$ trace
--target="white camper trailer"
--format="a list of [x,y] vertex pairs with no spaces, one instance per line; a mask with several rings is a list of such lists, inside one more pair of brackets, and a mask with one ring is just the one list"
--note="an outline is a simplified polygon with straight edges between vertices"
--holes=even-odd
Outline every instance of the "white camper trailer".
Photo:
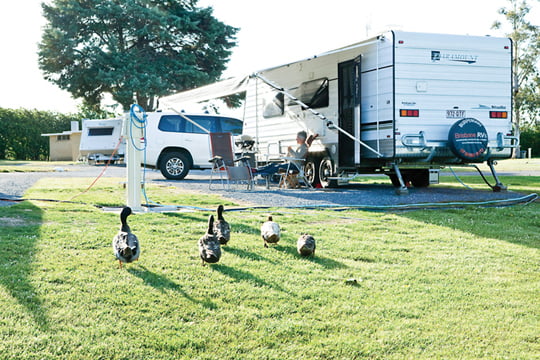
[[276,154],[283,154],[288,146],[294,144],[296,132],[303,130],[318,136],[311,146],[304,168],[310,182],[330,186],[337,185],[351,175],[361,173],[386,173],[399,190],[406,191],[405,183],[411,182],[415,186],[428,186],[438,175],[438,170],[446,165],[488,162],[497,183],[496,190],[502,188],[493,168],[493,160],[510,157],[519,140],[512,135],[512,75],[511,71],[512,53],[511,39],[504,38],[415,33],[391,31],[374,38],[304,60],[260,71],[235,83],[231,80],[162,99],[165,104],[181,106],[182,101],[201,100],[215,89],[216,97],[246,90],[243,133],[256,138],[257,160],[263,164]]
[[110,160],[115,161],[122,159],[125,153],[125,141],[119,144],[122,133],[122,118],[115,118],[113,119],[85,119],[82,123],[82,133],[80,145],[80,156],[85,159],[91,162],[104,161]]

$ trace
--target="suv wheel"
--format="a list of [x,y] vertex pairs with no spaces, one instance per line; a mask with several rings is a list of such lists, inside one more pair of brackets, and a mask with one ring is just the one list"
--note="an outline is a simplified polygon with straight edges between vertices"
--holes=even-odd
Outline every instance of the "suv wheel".
[[184,154],[180,152],[169,152],[164,154],[162,159],[160,163],[160,170],[164,177],[168,179],[175,180],[180,180],[184,178],[188,173],[191,166],[189,158]]

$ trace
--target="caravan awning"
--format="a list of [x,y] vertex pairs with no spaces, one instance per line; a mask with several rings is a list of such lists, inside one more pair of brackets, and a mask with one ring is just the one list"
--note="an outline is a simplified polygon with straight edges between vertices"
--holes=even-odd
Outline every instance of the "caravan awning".
[[182,107],[184,103],[191,104],[214,99],[235,94],[240,93],[246,90],[249,78],[249,76],[241,78],[232,78],[190,90],[185,91],[175,94],[160,98],[160,107]]

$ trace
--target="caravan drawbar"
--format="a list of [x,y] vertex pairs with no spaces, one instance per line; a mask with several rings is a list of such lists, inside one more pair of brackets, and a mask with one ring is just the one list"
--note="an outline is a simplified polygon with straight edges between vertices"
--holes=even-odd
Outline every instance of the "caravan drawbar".
[[[504,38],[390,31],[373,38],[310,58],[260,71],[240,83],[234,90],[246,89],[243,133],[256,139],[257,162],[264,163],[285,152],[287,147],[295,143],[295,134],[302,129],[318,136],[311,146],[305,166],[309,181],[327,187],[335,186],[353,175],[361,173],[386,173],[398,190],[405,191],[407,183],[417,186],[428,186],[443,166],[487,162],[496,180],[498,189],[502,188],[493,166],[494,160],[509,158],[518,143],[512,128],[512,45],[510,39]],[[176,102],[187,97],[188,92],[171,96]]]

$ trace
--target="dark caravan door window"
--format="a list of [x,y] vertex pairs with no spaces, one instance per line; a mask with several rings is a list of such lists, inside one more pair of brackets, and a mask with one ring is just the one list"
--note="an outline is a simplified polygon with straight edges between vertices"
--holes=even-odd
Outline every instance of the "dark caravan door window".
[[[338,64],[338,85],[339,117],[338,126],[345,131],[352,135],[355,135],[355,108],[359,106],[360,96],[360,60],[351,60]],[[346,135],[340,132],[338,136],[339,150],[339,166],[351,168],[355,166],[355,141]]]

